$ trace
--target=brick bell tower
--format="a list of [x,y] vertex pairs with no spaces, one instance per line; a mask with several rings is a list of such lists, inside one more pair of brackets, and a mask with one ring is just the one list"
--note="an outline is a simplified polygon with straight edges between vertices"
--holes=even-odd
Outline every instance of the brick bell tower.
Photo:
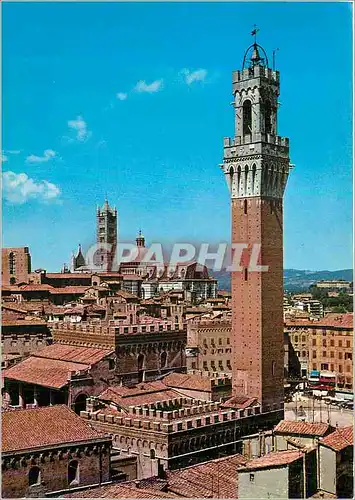
[[[288,138],[277,136],[277,118],[280,81],[278,71],[270,69],[266,53],[262,47],[256,43],[256,30],[254,30],[255,40],[245,53],[242,70],[233,72],[233,104],[235,111],[235,138],[224,138],[224,160],[222,167],[231,194],[232,244],[244,244],[248,246],[242,253],[241,270],[232,271],[232,318],[233,356],[233,396],[256,397],[265,412],[283,409],[284,358],[283,323],[283,196],[290,168]],[[268,271],[252,270],[251,264],[252,247],[257,252],[257,245],[261,245],[257,265],[268,266]]]
[[[97,208],[96,218],[97,222],[97,244],[104,246],[97,252],[96,259],[99,261],[95,263],[102,268],[102,271],[113,271],[116,264],[114,260],[116,253],[118,238],[118,231],[117,226],[118,216],[116,207],[112,208],[110,206],[107,199],[106,199],[103,206]],[[111,249],[106,248],[105,245],[110,245]]]

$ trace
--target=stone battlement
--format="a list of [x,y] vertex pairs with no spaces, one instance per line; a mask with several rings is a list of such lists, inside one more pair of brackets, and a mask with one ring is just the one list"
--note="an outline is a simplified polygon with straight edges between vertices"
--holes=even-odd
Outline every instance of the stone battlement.
[[233,420],[237,420],[254,415],[260,414],[260,407],[258,406],[240,410],[224,409],[220,408],[220,403],[208,403],[172,411],[164,411],[148,408],[136,407],[132,407],[130,414],[113,415],[101,413],[90,413],[86,411],[81,411],[80,416],[88,420],[148,430],[158,431],[166,433],[173,433],[201,427],[208,425],[214,425]]
[[225,137],[224,140],[224,148],[228,148],[246,144],[251,144],[257,142],[262,142],[279,146],[289,147],[289,138],[270,134],[259,133],[255,133],[252,138],[251,134],[243,136],[236,136],[235,138]]
[[233,86],[238,83],[244,81],[256,78],[265,78],[271,80],[276,84],[280,82],[279,72],[263,66],[256,65],[255,67],[250,68],[246,68],[242,71],[238,70],[237,71],[233,71],[232,75],[233,81]]
[[219,319],[208,320],[200,318],[194,318],[190,320],[189,321],[189,327],[193,328],[194,327],[203,328],[201,327],[212,328],[219,328],[224,327],[231,328],[231,321],[225,320],[217,320]]
[[110,321],[105,323],[101,322],[95,323],[83,323],[55,322],[50,325],[54,339],[57,340],[63,340],[68,336],[72,341],[82,335],[88,338],[98,336],[101,342],[113,344],[117,335],[125,335],[146,334],[162,332],[175,332],[183,330],[183,324],[167,321],[155,321],[150,323],[122,324],[111,319]]

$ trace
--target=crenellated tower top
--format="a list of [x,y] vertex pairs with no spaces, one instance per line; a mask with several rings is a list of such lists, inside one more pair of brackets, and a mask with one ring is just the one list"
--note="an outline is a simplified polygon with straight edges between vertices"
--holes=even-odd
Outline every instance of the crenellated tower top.
[[270,198],[282,199],[290,168],[289,157],[289,138],[279,136],[277,123],[279,103],[278,98],[280,91],[280,81],[279,72],[268,67],[268,60],[266,52],[256,41],[256,35],[257,31],[256,27],[252,33],[255,37],[254,43],[245,51],[242,70],[233,72],[232,82],[233,100],[233,106],[235,110],[235,138],[224,138],[224,161],[221,167],[225,173],[227,182],[232,198],[242,198],[254,196],[262,196]]

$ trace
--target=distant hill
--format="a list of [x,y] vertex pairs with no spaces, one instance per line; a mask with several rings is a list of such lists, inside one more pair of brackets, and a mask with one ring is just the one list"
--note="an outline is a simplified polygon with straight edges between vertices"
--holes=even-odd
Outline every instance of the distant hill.
[[[353,281],[353,269],[348,269],[333,271],[314,271],[290,269],[284,269],[284,289],[288,291],[296,291],[307,290],[315,281],[340,279],[348,281]],[[223,271],[217,271],[212,273],[214,277],[218,280],[218,288],[224,290],[231,290],[230,277],[230,273]]]

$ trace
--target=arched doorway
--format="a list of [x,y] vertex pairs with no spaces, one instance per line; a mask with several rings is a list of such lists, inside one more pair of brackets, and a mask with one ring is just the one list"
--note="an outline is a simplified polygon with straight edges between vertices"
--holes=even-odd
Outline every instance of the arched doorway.
[[81,411],[85,411],[86,409],[86,401],[88,396],[86,394],[82,393],[81,392],[76,398],[74,402],[74,410],[79,416]]

